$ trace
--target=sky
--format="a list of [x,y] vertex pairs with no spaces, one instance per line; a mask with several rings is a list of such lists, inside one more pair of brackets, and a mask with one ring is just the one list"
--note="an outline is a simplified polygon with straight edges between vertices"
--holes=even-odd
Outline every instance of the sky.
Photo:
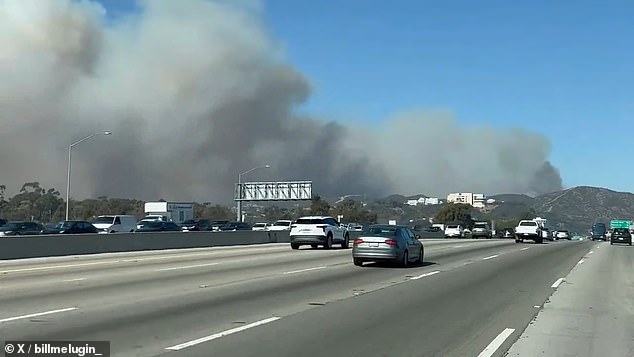
[[[73,130],[57,134],[74,138],[94,126],[100,117],[108,118],[114,129],[131,128],[127,123],[143,124],[152,133],[125,129],[105,142],[86,145],[77,156],[80,179],[75,192],[80,195],[118,192],[123,183],[129,188],[120,194],[153,196],[167,193],[180,197],[198,197],[214,187],[211,197],[228,195],[235,179],[233,172],[275,158],[270,174],[258,173],[259,178],[312,176],[327,192],[346,191],[360,185],[378,193],[381,186],[406,194],[465,189],[488,193],[517,192],[551,192],[560,186],[559,173],[565,187],[584,185],[600,186],[622,191],[634,191],[630,180],[628,132],[634,129],[632,100],[634,50],[626,46],[633,34],[634,3],[626,1],[505,1],[429,0],[371,1],[216,0],[213,5],[196,0],[164,1],[143,0],[150,4],[142,13],[133,1],[100,0],[101,6],[79,0],[30,2],[0,0],[8,16],[0,25],[0,41],[11,56],[1,64],[0,103],[6,121],[18,114],[25,118],[20,126],[11,120],[0,144],[10,148],[30,126],[44,132],[72,125]],[[41,163],[27,167],[0,152],[10,182],[23,182],[24,177],[40,175],[46,165],[61,166],[64,147],[42,154]],[[150,187],[146,183],[160,157],[174,167],[189,170],[187,185],[180,174],[165,174]],[[125,169],[114,171],[88,164],[91,156],[109,164],[128,158]],[[163,136],[188,134],[161,151],[149,152]],[[179,113],[179,132],[160,125],[174,119],[170,112]],[[58,188],[63,180],[59,174],[44,178]],[[45,136],[38,139],[42,151],[54,144]],[[204,163],[193,167],[183,157]],[[613,176],[614,166],[624,167]],[[28,105],[37,97],[38,107]],[[333,144],[324,147],[324,138]]]
[[[551,162],[560,169],[565,186],[589,185],[606,187],[623,191],[634,191],[632,166],[628,164],[632,152],[629,133],[634,132],[634,48],[631,41],[634,35],[634,1],[547,1],[400,0],[395,2],[360,0],[341,1],[326,7],[323,2],[278,0],[265,3],[266,15],[273,32],[283,41],[289,58],[315,84],[315,92],[306,110],[337,116],[343,119],[380,121],[391,114],[407,108],[441,108],[451,110],[464,125],[489,125],[495,127],[521,127],[544,134],[552,143]],[[610,175],[611,167],[623,167],[619,175]]]

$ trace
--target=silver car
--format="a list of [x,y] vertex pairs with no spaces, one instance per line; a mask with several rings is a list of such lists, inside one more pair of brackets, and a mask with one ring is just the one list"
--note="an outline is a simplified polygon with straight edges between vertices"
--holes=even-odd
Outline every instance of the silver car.
[[408,227],[392,225],[372,225],[364,229],[364,230],[358,238],[354,241],[352,254],[353,258],[353,263],[357,266],[362,266],[364,262],[372,261],[376,262],[383,261],[396,262],[406,268],[411,262],[422,263],[424,255],[424,248],[422,244],[419,240],[420,236],[415,235]]

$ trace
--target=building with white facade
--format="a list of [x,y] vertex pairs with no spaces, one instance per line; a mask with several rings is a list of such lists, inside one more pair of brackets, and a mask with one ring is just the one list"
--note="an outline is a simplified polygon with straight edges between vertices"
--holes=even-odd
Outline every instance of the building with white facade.
[[476,208],[484,208],[486,203],[486,198],[484,194],[478,193],[450,193],[447,197],[447,203],[461,203],[470,205]]
[[404,203],[407,205],[413,206],[422,205],[437,205],[441,203],[440,199],[439,198],[431,197],[421,197],[418,199],[411,199]]

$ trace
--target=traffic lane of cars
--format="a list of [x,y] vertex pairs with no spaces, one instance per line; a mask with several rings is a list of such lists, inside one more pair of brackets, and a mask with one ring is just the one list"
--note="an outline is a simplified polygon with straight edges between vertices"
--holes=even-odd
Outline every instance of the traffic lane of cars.
[[[277,265],[253,265],[249,271],[240,270],[217,273],[218,266],[187,268],[188,264],[179,269],[150,272],[142,270],[137,271],[137,279],[143,278],[146,282],[130,280],[122,284],[126,277],[119,272],[113,272],[108,280],[92,281],[90,275],[77,274],[76,278],[87,277],[81,281],[59,281],[57,289],[47,291],[34,283],[32,289],[40,297],[11,297],[3,288],[2,311],[16,311],[13,317],[72,308],[74,309],[37,317],[49,323],[44,326],[22,318],[3,325],[3,333],[14,338],[84,338],[111,339],[114,346],[120,346],[123,355],[135,352],[136,340],[146,348],[158,345],[155,337],[165,341],[172,340],[176,343],[188,335],[200,334],[211,329],[224,329],[236,326],[235,322],[256,319],[263,314],[278,313],[290,314],[312,308],[311,303],[321,304],[415,280],[417,276],[439,270],[464,268],[465,256],[476,244],[454,248],[457,259],[443,251],[440,258],[435,257],[432,243],[428,252],[428,265],[406,269],[391,269],[375,264],[363,269],[351,265],[350,250],[344,251],[323,268],[323,262],[294,263],[286,264],[276,256]],[[486,262],[482,260],[496,253],[523,254],[515,244],[490,245],[490,251],[475,250],[469,257],[476,262]],[[288,251],[288,257],[331,256],[338,251],[308,250]],[[165,269],[179,268],[172,264],[166,264]],[[438,247],[446,248],[447,242],[439,242]],[[175,324],[180,327],[173,329],[164,329]],[[182,332],[173,336],[170,330]]]
[[634,293],[634,253],[633,248],[626,245],[612,245],[602,242],[595,244],[593,249],[580,259],[573,270],[560,282],[559,286],[534,321],[522,334],[521,338],[509,351],[508,356],[535,356],[539,355],[588,357],[593,356],[631,356],[634,349],[634,301],[631,297]]
[[446,270],[430,267],[425,273],[412,277],[405,283],[360,294],[352,298],[328,303],[296,314],[286,315],[273,309],[245,321],[237,328],[223,330],[211,329],[187,336],[180,343],[166,347],[168,351],[187,356],[251,356],[255,355],[274,356],[355,356],[477,356],[490,345],[493,352],[484,356],[502,356],[532,319],[554,290],[552,283],[569,272],[579,259],[587,253],[593,243],[580,241],[560,244],[519,247],[528,249],[474,263],[467,268]]

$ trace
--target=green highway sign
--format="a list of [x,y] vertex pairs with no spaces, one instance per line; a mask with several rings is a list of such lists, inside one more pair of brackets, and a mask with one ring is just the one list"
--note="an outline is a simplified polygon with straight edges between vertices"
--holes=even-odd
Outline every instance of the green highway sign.
[[611,229],[618,228],[625,228],[629,229],[632,222],[629,220],[612,220],[610,223],[610,227]]

